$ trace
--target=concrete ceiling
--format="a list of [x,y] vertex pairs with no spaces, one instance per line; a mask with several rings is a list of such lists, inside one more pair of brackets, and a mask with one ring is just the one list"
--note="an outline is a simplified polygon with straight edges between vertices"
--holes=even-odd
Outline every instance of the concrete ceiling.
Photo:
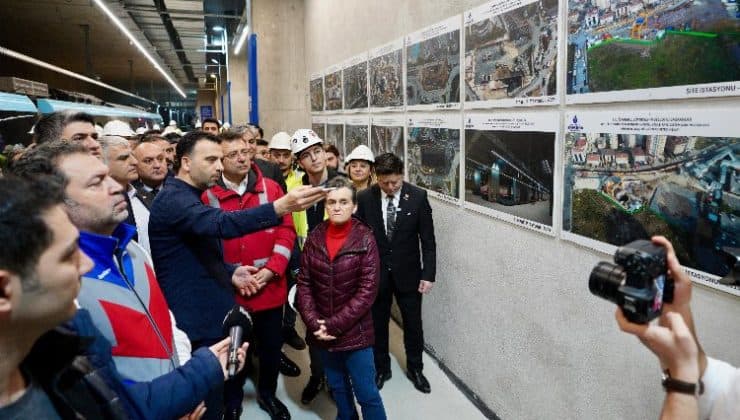
[[[0,45],[69,70],[98,79],[103,82],[159,102],[182,99],[165,79],[100,9],[90,0],[4,0],[0,13]],[[245,9],[245,0],[104,0],[109,8],[180,86],[190,99],[194,99],[199,80],[204,80],[209,72],[218,72],[218,66],[210,60],[225,64],[223,54],[207,52],[221,49],[222,34],[210,29],[217,24],[224,27],[231,41]],[[5,58],[0,66],[0,76],[12,75],[23,78],[28,65]]]

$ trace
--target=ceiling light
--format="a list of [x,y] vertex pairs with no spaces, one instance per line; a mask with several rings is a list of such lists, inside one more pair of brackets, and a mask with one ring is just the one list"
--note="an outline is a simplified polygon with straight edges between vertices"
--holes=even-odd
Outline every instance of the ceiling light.
[[157,103],[134,94],[99,81],[51,64],[23,54],[0,46],[0,53],[25,62],[54,71],[58,73],[84,81],[88,83],[94,84],[110,90],[154,104]]
[[211,58],[213,59],[210,59],[211,62],[217,65],[220,63],[215,59]]
[[221,26],[218,25],[213,27],[212,26],[212,30],[215,32],[221,32],[225,29]]
[[187,96],[179,86],[159,64],[147,51],[140,43],[123,24],[111,11],[103,2],[103,0],[93,0],[96,5],[110,18],[113,22],[129,39],[139,50],[166,79],[180,95],[184,98]]
[[249,32],[249,27],[248,25],[243,28],[233,53],[236,55],[239,54],[240,51],[242,47],[246,40],[247,36]]

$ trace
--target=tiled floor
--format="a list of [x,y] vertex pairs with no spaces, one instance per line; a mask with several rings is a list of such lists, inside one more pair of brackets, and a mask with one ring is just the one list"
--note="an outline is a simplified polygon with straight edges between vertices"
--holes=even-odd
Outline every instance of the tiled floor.
[[[385,383],[381,393],[386,410],[389,419],[455,419],[462,420],[485,419],[477,409],[452,383],[428,355],[424,354],[424,372],[430,383],[432,390],[431,394],[423,394],[416,390],[405,375],[405,358],[402,339],[402,332],[396,324],[391,322],[390,332],[391,336],[392,379]],[[293,419],[299,420],[312,419],[334,419],[336,415],[335,406],[324,390],[308,407],[300,403],[300,395],[309,375],[309,360],[307,350],[297,351],[285,346],[287,355],[302,368],[302,376],[295,378],[280,376],[278,385],[277,396],[289,409]],[[248,379],[245,389],[244,411],[241,419],[250,419],[269,420],[269,416],[257,406],[255,399],[255,388],[252,381]]]

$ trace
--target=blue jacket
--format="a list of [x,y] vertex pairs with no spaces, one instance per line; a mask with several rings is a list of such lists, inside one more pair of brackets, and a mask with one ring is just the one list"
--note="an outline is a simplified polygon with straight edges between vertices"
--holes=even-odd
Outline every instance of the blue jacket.
[[175,419],[192,411],[208,394],[212,390],[222,386],[224,378],[220,363],[209,349],[203,348],[195,352],[189,362],[169,373],[161,376],[149,382],[141,382],[128,386],[123,385],[123,379],[116,369],[112,358],[110,345],[95,326],[86,310],[80,308],[72,320],[64,326],[74,332],[85,345],[81,347],[84,354],[90,362],[97,374],[120,399],[124,407],[132,419]]
[[279,225],[283,220],[275,214],[273,203],[242,211],[226,212],[203,204],[200,199],[202,191],[177,178],[168,178],[152,204],[149,223],[150,246],[159,283],[179,328],[186,332],[192,342],[222,338],[222,323],[226,313],[236,304],[231,278],[235,267],[224,262],[221,240],[235,238],[259,230]]

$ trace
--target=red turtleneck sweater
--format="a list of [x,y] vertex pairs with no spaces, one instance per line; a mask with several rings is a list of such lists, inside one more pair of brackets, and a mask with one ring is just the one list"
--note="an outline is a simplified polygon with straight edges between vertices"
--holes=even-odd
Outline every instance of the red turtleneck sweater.
[[339,251],[346,240],[350,232],[352,224],[352,220],[351,219],[342,225],[335,225],[330,223],[327,230],[326,237],[328,254],[331,262],[337,253]]

